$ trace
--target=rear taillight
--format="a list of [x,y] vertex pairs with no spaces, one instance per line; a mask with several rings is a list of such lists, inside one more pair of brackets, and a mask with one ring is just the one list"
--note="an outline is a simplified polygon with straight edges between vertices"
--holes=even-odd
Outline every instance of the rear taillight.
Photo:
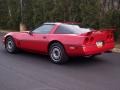
[[94,40],[94,38],[92,37],[87,37],[86,39],[85,37],[84,44],[91,44]]
[[90,39],[90,42],[93,42],[94,40],[94,38],[92,36]]
[[89,38],[87,38],[89,37],[85,38],[84,44],[87,44],[89,42]]
[[107,40],[109,41],[113,40],[113,34],[111,33],[109,33],[106,37]]

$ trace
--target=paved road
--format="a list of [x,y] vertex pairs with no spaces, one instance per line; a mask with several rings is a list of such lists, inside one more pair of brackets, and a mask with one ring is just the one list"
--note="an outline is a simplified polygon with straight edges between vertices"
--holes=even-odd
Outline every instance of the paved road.
[[120,90],[120,54],[114,54],[116,53],[110,54],[104,54],[97,57],[93,59],[89,59],[81,58],[72,59],[65,65],[56,65],[49,62],[49,58],[46,56],[42,56],[33,54],[25,53],[13,54],[13,55],[8,53],[5,51],[3,46],[0,40],[0,90]]

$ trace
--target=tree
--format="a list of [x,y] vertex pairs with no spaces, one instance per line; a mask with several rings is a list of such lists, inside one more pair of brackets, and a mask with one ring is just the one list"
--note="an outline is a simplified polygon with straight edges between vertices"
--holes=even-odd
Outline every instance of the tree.
[[37,27],[41,25],[42,23],[47,22],[59,22],[68,21],[79,22],[83,25],[87,27],[94,28],[102,28],[112,26],[116,26],[118,32],[120,33],[120,24],[119,26],[120,20],[119,16],[120,8],[120,0],[0,0],[0,28],[11,29],[17,29],[19,28],[19,24],[21,23],[25,24],[32,29]]

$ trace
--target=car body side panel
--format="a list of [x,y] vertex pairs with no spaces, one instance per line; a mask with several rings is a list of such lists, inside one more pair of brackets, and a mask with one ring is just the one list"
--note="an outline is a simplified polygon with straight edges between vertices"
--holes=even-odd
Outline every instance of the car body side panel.
[[49,35],[49,43],[53,41],[58,41],[59,42],[64,46],[66,53],[67,51],[68,56],[71,51],[69,51],[73,49],[70,49],[70,46],[72,48],[73,47],[78,48],[76,47],[81,47],[83,43],[86,36],[82,36],[69,34],[70,35],[56,34],[53,34]]
[[43,34],[45,35],[41,34],[36,34],[30,35],[27,33],[10,33],[12,34],[8,34],[10,35],[15,39],[17,47],[28,50],[32,50],[33,52],[36,51],[47,53],[48,53],[48,46],[50,42],[55,41],[61,42],[64,46],[64,48],[67,50],[65,51],[69,51],[67,49],[68,46],[75,46],[80,45],[78,46],[82,45],[82,41],[83,42],[85,37],[84,36],[70,35],[66,35],[60,34],[62,35],[50,34],[45,34],[47,35]]

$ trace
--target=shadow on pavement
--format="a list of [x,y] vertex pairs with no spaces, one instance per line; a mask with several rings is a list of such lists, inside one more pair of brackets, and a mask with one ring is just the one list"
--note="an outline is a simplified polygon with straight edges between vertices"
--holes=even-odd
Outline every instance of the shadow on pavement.
[[[104,63],[108,63],[106,60],[101,57],[101,56],[102,55],[91,58],[84,57],[70,58],[68,62],[64,64],[58,66],[76,66],[74,67],[79,66],[90,66],[95,65],[95,66],[99,64],[99,65]],[[30,58],[27,60],[33,60],[33,62],[43,63],[47,63],[45,64],[49,65],[47,64],[51,65],[55,65],[55,66],[58,64],[52,64],[54,63],[50,62],[50,59],[48,55],[44,55],[32,53],[24,52],[21,51],[20,53],[17,53],[17,55],[23,58],[23,57]]]
[[[1,46],[0,54],[3,54],[4,57],[4,55],[7,56],[9,59],[9,57],[14,59],[15,60],[20,60],[21,62],[24,61],[22,62],[26,61],[24,62],[30,62],[35,64],[35,63],[40,64],[44,63],[42,64],[46,65],[44,64],[49,65],[47,64],[54,66],[55,65],[56,67],[56,64],[52,64],[54,63],[50,62],[50,60],[49,56],[45,55],[30,53],[22,51],[18,52],[20,53],[14,54],[10,54],[2,47]],[[101,57],[103,56],[101,55],[99,56],[97,56],[93,58],[78,57],[76,58],[70,58],[68,62],[62,65],[57,65],[60,66],[67,66],[70,67],[68,66],[78,67],[82,67],[86,66],[84,67],[89,66],[100,65],[104,63],[105,64],[106,63],[110,63]]]

